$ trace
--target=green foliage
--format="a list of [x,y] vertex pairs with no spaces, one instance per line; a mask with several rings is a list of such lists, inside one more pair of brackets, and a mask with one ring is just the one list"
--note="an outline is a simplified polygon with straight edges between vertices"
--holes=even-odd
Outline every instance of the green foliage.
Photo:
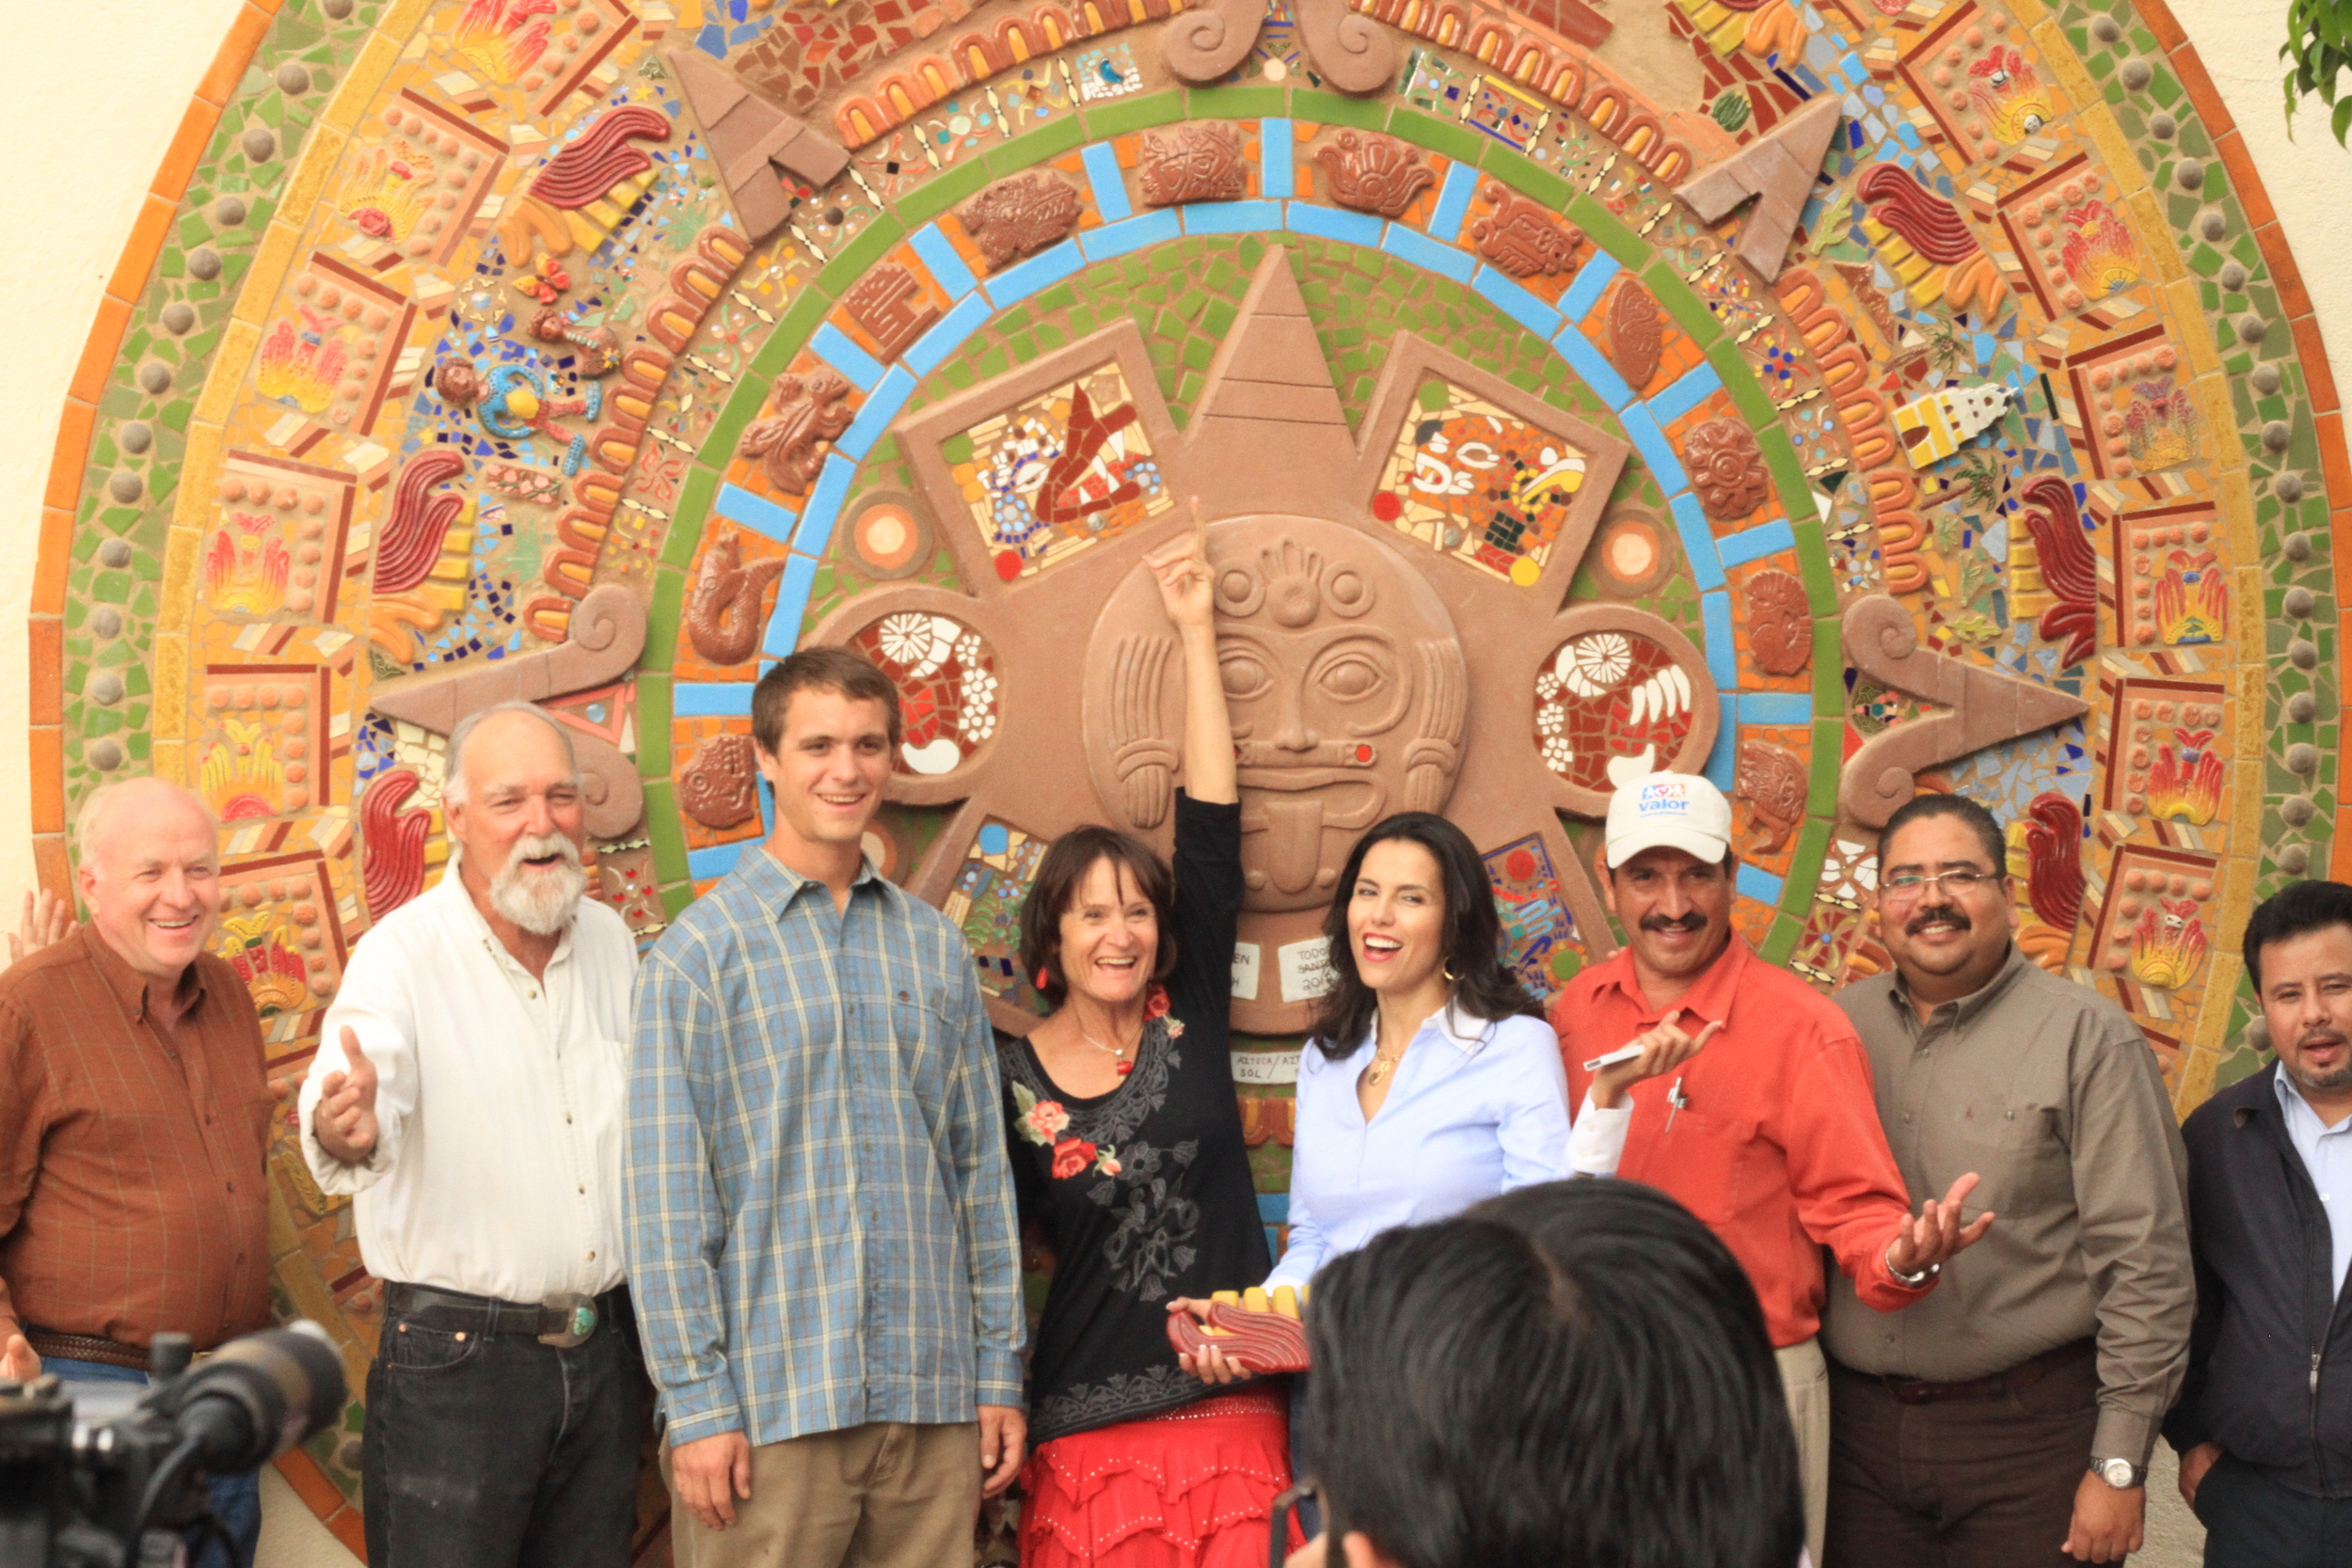
[[2330,130],[2341,147],[2346,144],[2347,131],[2352,131],[2352,95],[2341,96],[2340,75],[2352,62],[2352,0],[2291,0],[2288,15],[2288,40],[2279,52],[2292,66],[2282,80],[2287,122],[2292,135],[2293,119],[2300,100],[2315,95],[2331,106]]

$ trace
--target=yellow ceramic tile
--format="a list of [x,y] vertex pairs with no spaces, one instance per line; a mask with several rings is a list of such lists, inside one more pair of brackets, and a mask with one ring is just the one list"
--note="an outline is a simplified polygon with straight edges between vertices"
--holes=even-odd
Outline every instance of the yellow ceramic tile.
[[261,328],[254,323],[232,319],[224,328],[222,339],[195,412],[196,420],[217,425],[225,423],[229,412],[237,402],[261,339]]
[[198,563],[207,531],[201,529],[175,527],[168,535],[165,553],[159,617],[163,625],[188,626],[194,613]]
[[287,182],[277,210],[305,222],[334,173],[348,138],[343,130],[324,125],[314,130]]
[[[151,659],[153,692],[150,731],[160,753],[163,741],[181,742],[185,737],[188,680],[188,641],[184,633],[159,630],[154,639]],[[157,772],[162,772],[159,755]]]
[[2119,194],[2127,198],[2149,187],[2147,177],[2129,140],[2125,138],[2110,114],[2099,106],[2077,116],[2078,129],[2089,136],[2097,149],[2096,164],[2104,175],[2115,182]]
[[2152,280],[2166,284],[2186,277],[2186,270],[2153,192],[2143,189],[2129,196],[2122,204],[2141,254],[2148,260]]
[[225,441],[223,429],[217,422],[192,421],[185,439],[179,486],[175,498],[172,521],[173,528],[200,529],[209,523]]
[[[259,325],[278,304],[278,296],[301,238],[298,229],[282,219],[271,222],[257,250],[232,313],[233,320]],[[309,209],[289,204],[280,211],[306,215]]]
[[2247,470],[2242,466],[2224,468],[2217,477],[2217,500],[2232,559],[2246,562],[2258,561],[2261,555],[2250,481]]
[[2237,436],[2235,416],[2227,382],[2217,367],[2200,375],[2194,386],[2209,437],[2209,463],[2212,467],[2225,471],[2244,467]]
[[389,17],[379,23],[376,30],[360,51],[323,119],[323,123],[345,134],[357,128],[399,57],[405,32],[396,27]]
[[[2232,821],[2241,825],[2241,839],[2258,838],[2262,817],[2264,756],[2267,735],[2265,708],[2265,668],[2259,657],[2264,629],[2260,615],[2241,615],[2241,646],[2247,640],[2242,627],[2250,625],[2258,657],[2251,664],[2241,663],[2236,673],[2234,755],[2239,763],[2233,770]],[[2259,606],[2259,569],[2248,567],[2235,571],[2238,603],[2245,604],[2249,591],[2256,596],[2249,601]]]
[[184,768],[184,743],[177,740],[158,740],[152,742],[151,750],[151,769],[156,777],[184,784],[188,783]]
[[2027,31],[2040,55],[2040,64],[2056,75],[2070,103],[2076,107],[2079,119],[2103,111],[2087,107],[2100,103],[2101,94],[2071,47],[2056,21],[2046,19]]

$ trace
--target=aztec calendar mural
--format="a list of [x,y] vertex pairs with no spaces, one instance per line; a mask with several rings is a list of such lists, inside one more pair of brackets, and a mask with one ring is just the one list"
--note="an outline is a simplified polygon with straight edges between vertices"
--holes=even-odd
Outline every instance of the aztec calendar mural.
[[[874,858],[963,925],[1000,1026],[1036,1016],[1015,959],[1017,910],[1045,844],[1089,819],[1167,838],[1181,752],[1180,662],[1141,557],[1204,515],[1243,784],[1247,906],[1235,965],[1236,1069],[1268,1224],[1282,1223],[1291,1121],[1284,1064],[1322,978],[1317,918],[1352,836],[1393,810],[1444,810],[1485,851],[1519,974],[1545,991],[1616,946],[1590,868],[1612,781],[1657,766],[1706,772],[1737,797],[1740,926],[1766,957],[1826,989],[1887,964],[1865,919],[1871,831],[1918,787],[1959,789],[2009,822],[2025,952],[2117,999],[2144,1027],[2183,1112],[2259,1060],[2232,939],[2257,896],[2333,863],[2339,673],[2330,510],[2352,505],[2333,384],[2271,208],[2196,61],[2158,0],[1678,0],[1652,6],[1306,0],[256,0],[192,106],[98,322],[67,412],[35,594],[33,778],[44,879],[64,889],[72,808],[108,776],[151,769],[201,791],[225,824],[227,952],[260,1004],[278,1071],[299,1075],[354,941],[441,873],[443,737],[469,710],[520,694],[569,724],[588,773],[599,894],[648,940],[765,832],[748,703],[763,665],[810,641],[856,646],[899,683],[908,722]],[[274,1162],[279,1307],[332,1324],[359,1384],[380,1309],[343,1209],[312,1185],[289,1132]],[[355,1546],[361,1409],[284,1466],[305,1497]],[[646,1558],[668,1551],[649,1497]]]

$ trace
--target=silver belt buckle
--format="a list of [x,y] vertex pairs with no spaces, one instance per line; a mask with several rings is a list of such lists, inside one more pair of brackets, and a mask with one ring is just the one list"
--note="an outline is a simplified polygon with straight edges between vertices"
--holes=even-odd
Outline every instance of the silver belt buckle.
[[556,1348],[574,1348],[585,1342],[595,1333],[598,1320],[595,1298],[581,1292],[561,1292],[542,1303],[543,1310],[561,1311],[566,1314],[567,1328],[563,1332],[543,1333],[537,1336],[538,1342]]

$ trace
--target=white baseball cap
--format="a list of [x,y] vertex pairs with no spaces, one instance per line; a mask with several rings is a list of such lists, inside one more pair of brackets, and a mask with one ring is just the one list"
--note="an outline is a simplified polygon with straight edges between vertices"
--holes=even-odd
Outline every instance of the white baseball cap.
[[1678,848],[1709,864],[1721,864],[1729,850],[1733,813],[1723,793],[1705,777],[1671,772],[1655,772],[1637,776],[1619,785],[1613,796],[1606,818],[1606,860],[1613,871],[1644,850],[1660,847]]

